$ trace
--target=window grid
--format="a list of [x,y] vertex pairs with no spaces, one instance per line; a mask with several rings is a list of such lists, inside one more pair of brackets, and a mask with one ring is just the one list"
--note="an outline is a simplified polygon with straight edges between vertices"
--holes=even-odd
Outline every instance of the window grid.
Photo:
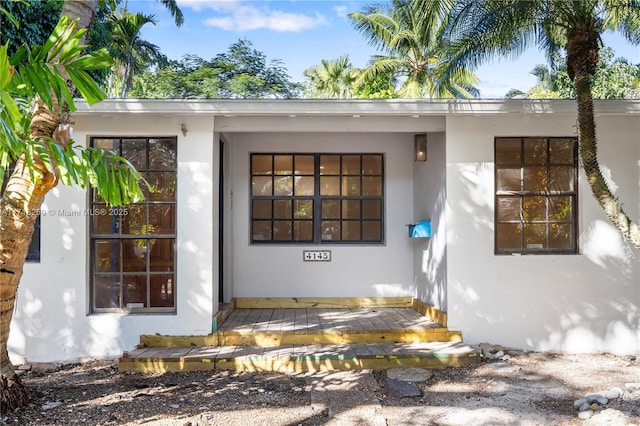
[[175,211],[176,207],[177,169],[176,155],[177,151],[176,138],[92,138],[91,146],[107,148],[111,145],[111,150],[128,159],[152,187],[151,192],[145,188],[145,198],[142,202],[120,207],[110,207],[92,190],[91,211],[96,213],[91,216],[91,256],[92,312],[124,311],[139,312],[175,312],[176,300],[176,255],[175,250],[176,224]]
[[577,139],[568,137],[547,138],[535,137],[527,138],[495,138],[495,250],[496,254],[510,254],[514,253],[531,254],[573,254],[577,252]]
[[[352,243],[379,244],[383,242],[383,171],[384,158],[382,154],[311,154],[307,153],[293,154],[253,153],[250,162],[251,186],[251,242],[255,244],[303,243],[312,244],[345,244]],[[291,170],[283,170],[278,167],[276,159],[289,156],[293,160],[284,164],[296,164]],[[283,203],[291,207],[288,218],[278,214],[277,203]],[[297,167],[297,159],[304,159],[305,168]],[[285,182],[291,177],[291,185]],[[299,190],[298,184],[304,189]]]

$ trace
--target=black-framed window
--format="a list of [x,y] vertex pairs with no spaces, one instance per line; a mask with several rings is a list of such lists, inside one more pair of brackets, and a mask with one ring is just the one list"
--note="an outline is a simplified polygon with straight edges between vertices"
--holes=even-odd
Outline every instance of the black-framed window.
[[578,174],[577,139],[570,137],[495,137],[495,253],[500,254],[544,254],[561,253],[572,254],[577,252],[577,220]]
[[381,244],[384,240],[384,155],[379,153],[320,154],[304,153],[254,153],[250,155],[251,213],[251,242],[255,244],[296,243],[317,244],[340,243]]
[[151,186],[151,191],[145,190],[145,198],[143,202],[115,208],[108,205],[93,190],[91,201],[91,223],[90,227],[92,311],[175,312],[176,302],[176,247],[177,138],[173,137],[165,138],[102,138],[91,138],[91,146],[111,150],[129,160]]
[[[34,224],[34,229],[31,241],[28,250],[26,258],[26,262],[31,263],[39,263],[41,259],[41,217],[42,216],[38,215]],[[0,195],[4,194],[5,189],[9,179],[14,170],[14,164],[12,163],[6,170],[2,186],[0,189]]]

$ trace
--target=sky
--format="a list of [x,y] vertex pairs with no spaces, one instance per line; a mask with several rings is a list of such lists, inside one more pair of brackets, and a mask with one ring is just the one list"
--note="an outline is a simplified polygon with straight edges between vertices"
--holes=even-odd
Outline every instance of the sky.
[[[219,53],[225,52],[231,44],[243,38],[252,42],[254,48],[264,53],[268,60],[277,59],[282,61],[292,81],[304,82],[303,71],[319,63],[323,59],[335,59],[345,54],[349,55],[352,65],[361,68],[365,68],[371,55],[383,53],[369,46],[365,38],[353,28],[349,13],[361,11],[366,4],[381,3],[378,0],[176,0],[185,17],[184,25],[178,28],[167,10],[154,0],[128,0],[128,11],[154,14],[158,22],[156,26],[148,25],[143,29],[143,37],[161,48],[162,52],[171,59],[178,59],[187,54],[194,54],[208,61]],[[534,49],[529,49],[517,59],[500,59],[479,68],[475,72],[481,82],[477,85],[482,98],[501,98],[512,88],[525,91],[536,84],[536,78],[529,73],[536,65],[545,63],[544,55]],[[640,46],[633,46],[619,36],[606,33],[603,38],[604,44],[613,48],[617,57],[624,57],[633,63],[640,63]]]

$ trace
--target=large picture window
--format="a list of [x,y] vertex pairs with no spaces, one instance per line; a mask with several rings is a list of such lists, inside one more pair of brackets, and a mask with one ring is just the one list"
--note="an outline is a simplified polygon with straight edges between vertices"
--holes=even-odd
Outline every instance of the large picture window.
[[91,260],[92,307],[93,311],[125,310],[135,312],[175,312],[176,278],[175,246],[176,228],[176,166],[177,144],[175,138],[93,138],[91,146],[110,150],[128,159],[149,183],[152,190],[146,191],[144,201],[119,208],[111,208],[93,191],[91,203]]
[[577,140],[573,138],[542,137],[510,138],[500,137],[495,139],[495,251],[499,254],[524,253],[577,253]]
[[306,243],[310,244],[335,243],[383,243],[384,159],[383,154],[283,154],[257,153],[251,155],[251,242],[257,244],[272,243]]

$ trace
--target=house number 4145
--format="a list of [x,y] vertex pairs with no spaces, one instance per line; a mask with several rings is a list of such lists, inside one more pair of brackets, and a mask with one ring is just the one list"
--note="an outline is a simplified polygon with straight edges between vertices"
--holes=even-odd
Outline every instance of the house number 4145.
[[323,262],[327,262],[331,261],[331,250],[303,250],[303,260],[306,262],[315,262],[319,261]]

